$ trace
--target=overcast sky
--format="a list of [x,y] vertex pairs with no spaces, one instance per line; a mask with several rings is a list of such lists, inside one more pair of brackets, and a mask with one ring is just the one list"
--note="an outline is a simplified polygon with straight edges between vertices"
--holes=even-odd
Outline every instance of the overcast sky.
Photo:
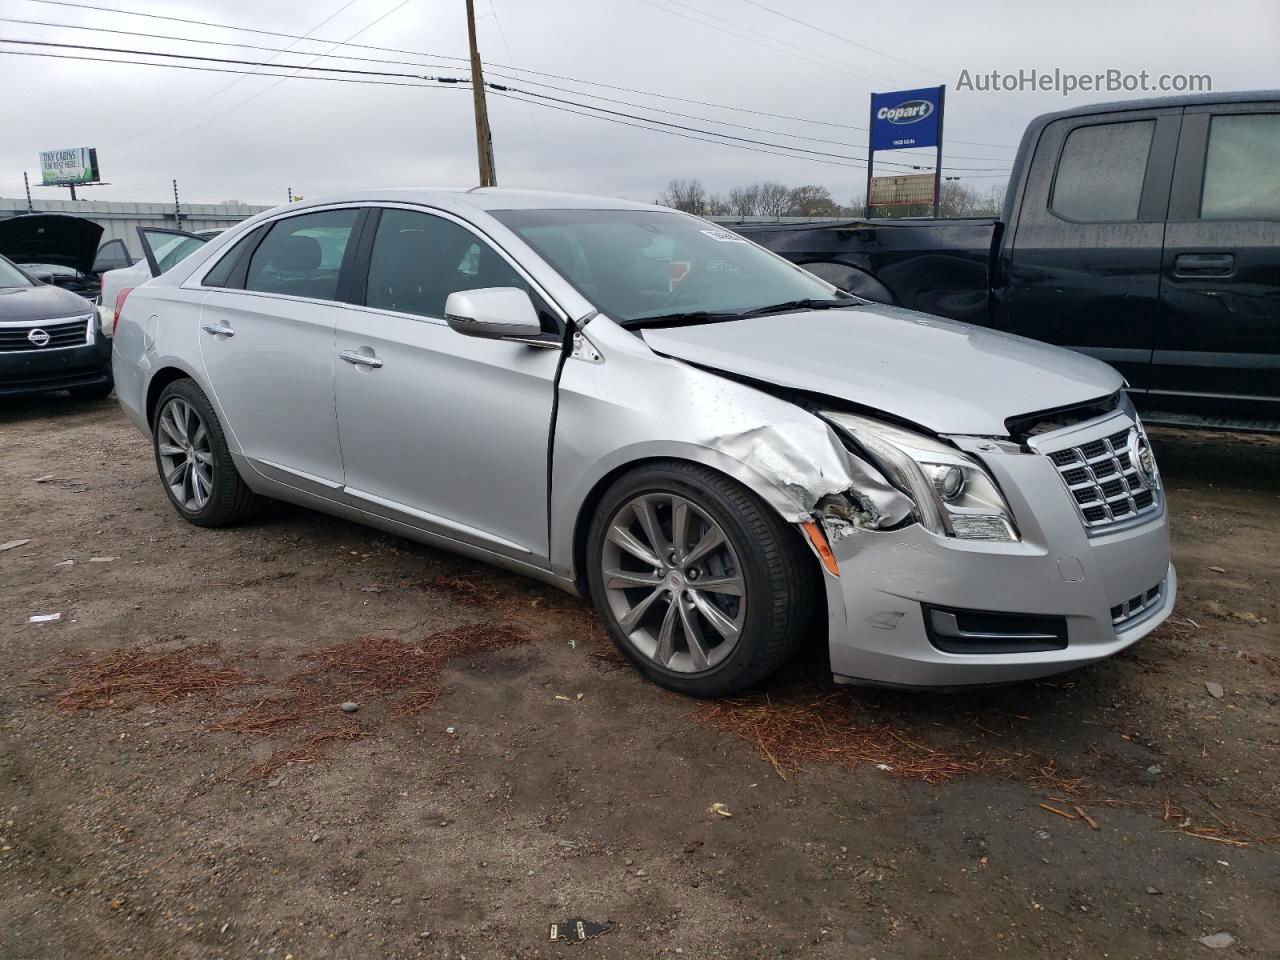
[[[493,81],[518,85],[497,64],[574,78],[566,81],[524,73],[526,89],[632,113],[637,109],[582,97],[589,93],[645,105],[645,113],[676,123],[853,157],[865,156],[865,131],[867,120],[869,92],[948,84],[945,166],[1007,169],[1024,126],[1036,114],[1077,104],[1129,98],[1114,94],[986,93],[956,90],[959,74],[1022,69],[1210,74],[1215,91],[1280,87],[1280,3],[1275,0],[1147,0],[1077,0],[1065,5],[1006,0],[917,0],[909,4],[852,0],[476,0],[481,51]],[[185,201],[283,203],[289,189],[307,197],[360,186],[473,185],[477,178],[470,93],[456,88],[412,89],[208,73],[0,55],[0,88],[5,91],[0,142],[0,196],[21,197],[24,169],[38,183],[40,149],[95,145],[106,186],[81,191],[86,198],[167,201],[175,177]],[[698,177],[713,191],[758,179],[824,184],[844,203],[863,192],[865,173],[856,167],[779,157],[654,133],[490,96],[499,185],[598,193],[649,201],[671,177]],[[96,5],[318,37],[331,43],[299,42],[294,49],[315,55],[354,35],[356,42],[429,53],[437,59],[346,48],[353,55],[434,63],[425,73],[457,76],[466,65],[440,58],[467,56],[464,0],[166,0],[83,0]],[[290,40],[21,0],[0,0],[0,16],[283,48]],[[0,22],[0,36],[301,64],[312,56]],[[645,95],[685,98],[829,123],[805,123]],[[320,60],[352,68],[406,71],[408,66]],[[714,125],[712,119],[777,131],[765,133]],[[647,92],[639,95],[579,83],[588,80]],[[66,189],[35,187],[36,197],[67,197]],[[531,86],[534,79],[576,92]],[[659,107],[699,119],[652,113]],[[971,180],[984,189],[999,177]],[[885,152],[876,161],[903,159]]]

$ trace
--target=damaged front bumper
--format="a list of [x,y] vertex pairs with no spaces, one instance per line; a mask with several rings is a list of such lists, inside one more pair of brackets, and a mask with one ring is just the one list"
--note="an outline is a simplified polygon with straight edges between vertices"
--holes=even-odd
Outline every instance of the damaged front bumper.
[[1111,656],[1149,633],[1169,615],[1176,599],[1176,574],[1170,562],[1168,522],[1164,506],[1139,524],[1102,533],[1087,530],[1049,457],[990,445],[980,458],[1000,486],[1017,521],[1021,539],[1005,542],[969,541],[935,535],[916,523],[888,531],[828,518],[822,523],[839,575],[825,565],[832,670],[838,681],[916,687],[961,687],[1003,683],[1058,673]]

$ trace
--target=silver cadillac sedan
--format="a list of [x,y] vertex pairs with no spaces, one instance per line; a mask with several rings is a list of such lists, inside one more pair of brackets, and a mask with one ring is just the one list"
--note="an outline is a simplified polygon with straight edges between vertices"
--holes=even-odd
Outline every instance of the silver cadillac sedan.
[[112,357],[117,395],[127,415],[152,438],[161,485],[180,516],[202,527],[242,522],[263,497],[287,500],[509,568],[590,598],[622,653],[657,684],[699,697],[732,694],[776,671],[808,636],[825,634],[836,681],[917,687],[964,687],[1047,675],[1113,655],[1166,619],[1176,599],[1163,489],[1146,435],[1114,369],[1081,355],[989,330],[862,301],[711,222],[665,208],[591,197],[493,189],[368,191],[270,210],[215,238],[174,269],[119,297]]

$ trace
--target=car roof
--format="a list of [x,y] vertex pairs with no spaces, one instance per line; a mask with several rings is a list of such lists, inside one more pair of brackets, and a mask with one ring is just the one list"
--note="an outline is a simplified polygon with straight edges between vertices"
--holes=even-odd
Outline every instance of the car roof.
[[456,209],[461,205],[484,211],[522,209],[601,209],[670,210],[664,207],[622,199],[581,194],[493,187],[444,188],[411,187],[407,188],[382,188],[333,194],[291,204],[289,209],[300,209],[337,203],[378,202],[418,203]]
[[1036,122],[1055,120],[1066,117],[1082,116],[1137,110],[1174,108],[1204,105],[1280,102],[1280,89],[1213,93],[1190,94],[1088,104],[1046,114],[1036,118]]

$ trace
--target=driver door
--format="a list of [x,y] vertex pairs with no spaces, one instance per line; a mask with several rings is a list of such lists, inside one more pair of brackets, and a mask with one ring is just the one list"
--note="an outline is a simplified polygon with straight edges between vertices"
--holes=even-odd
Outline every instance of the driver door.
[[[549,433],[562,328],[523,273],[473,229],[445,215],[391,207],[380,209],[366,256],[367,280],[362,298],[342,311],[336,326],[334,388],[346,493],[359,508],[453,540],[535,564],[545,563],[548,552],[547,491]],[[449,293],[489,287],[519,287],[541,302],[545,340],[537,343],[477,339],[454,332],[442,318]]]
[[207,242],[206,238],[185,231],[139,226],[137,230],[141,246],[152,277],[159,276],[176,265]]

